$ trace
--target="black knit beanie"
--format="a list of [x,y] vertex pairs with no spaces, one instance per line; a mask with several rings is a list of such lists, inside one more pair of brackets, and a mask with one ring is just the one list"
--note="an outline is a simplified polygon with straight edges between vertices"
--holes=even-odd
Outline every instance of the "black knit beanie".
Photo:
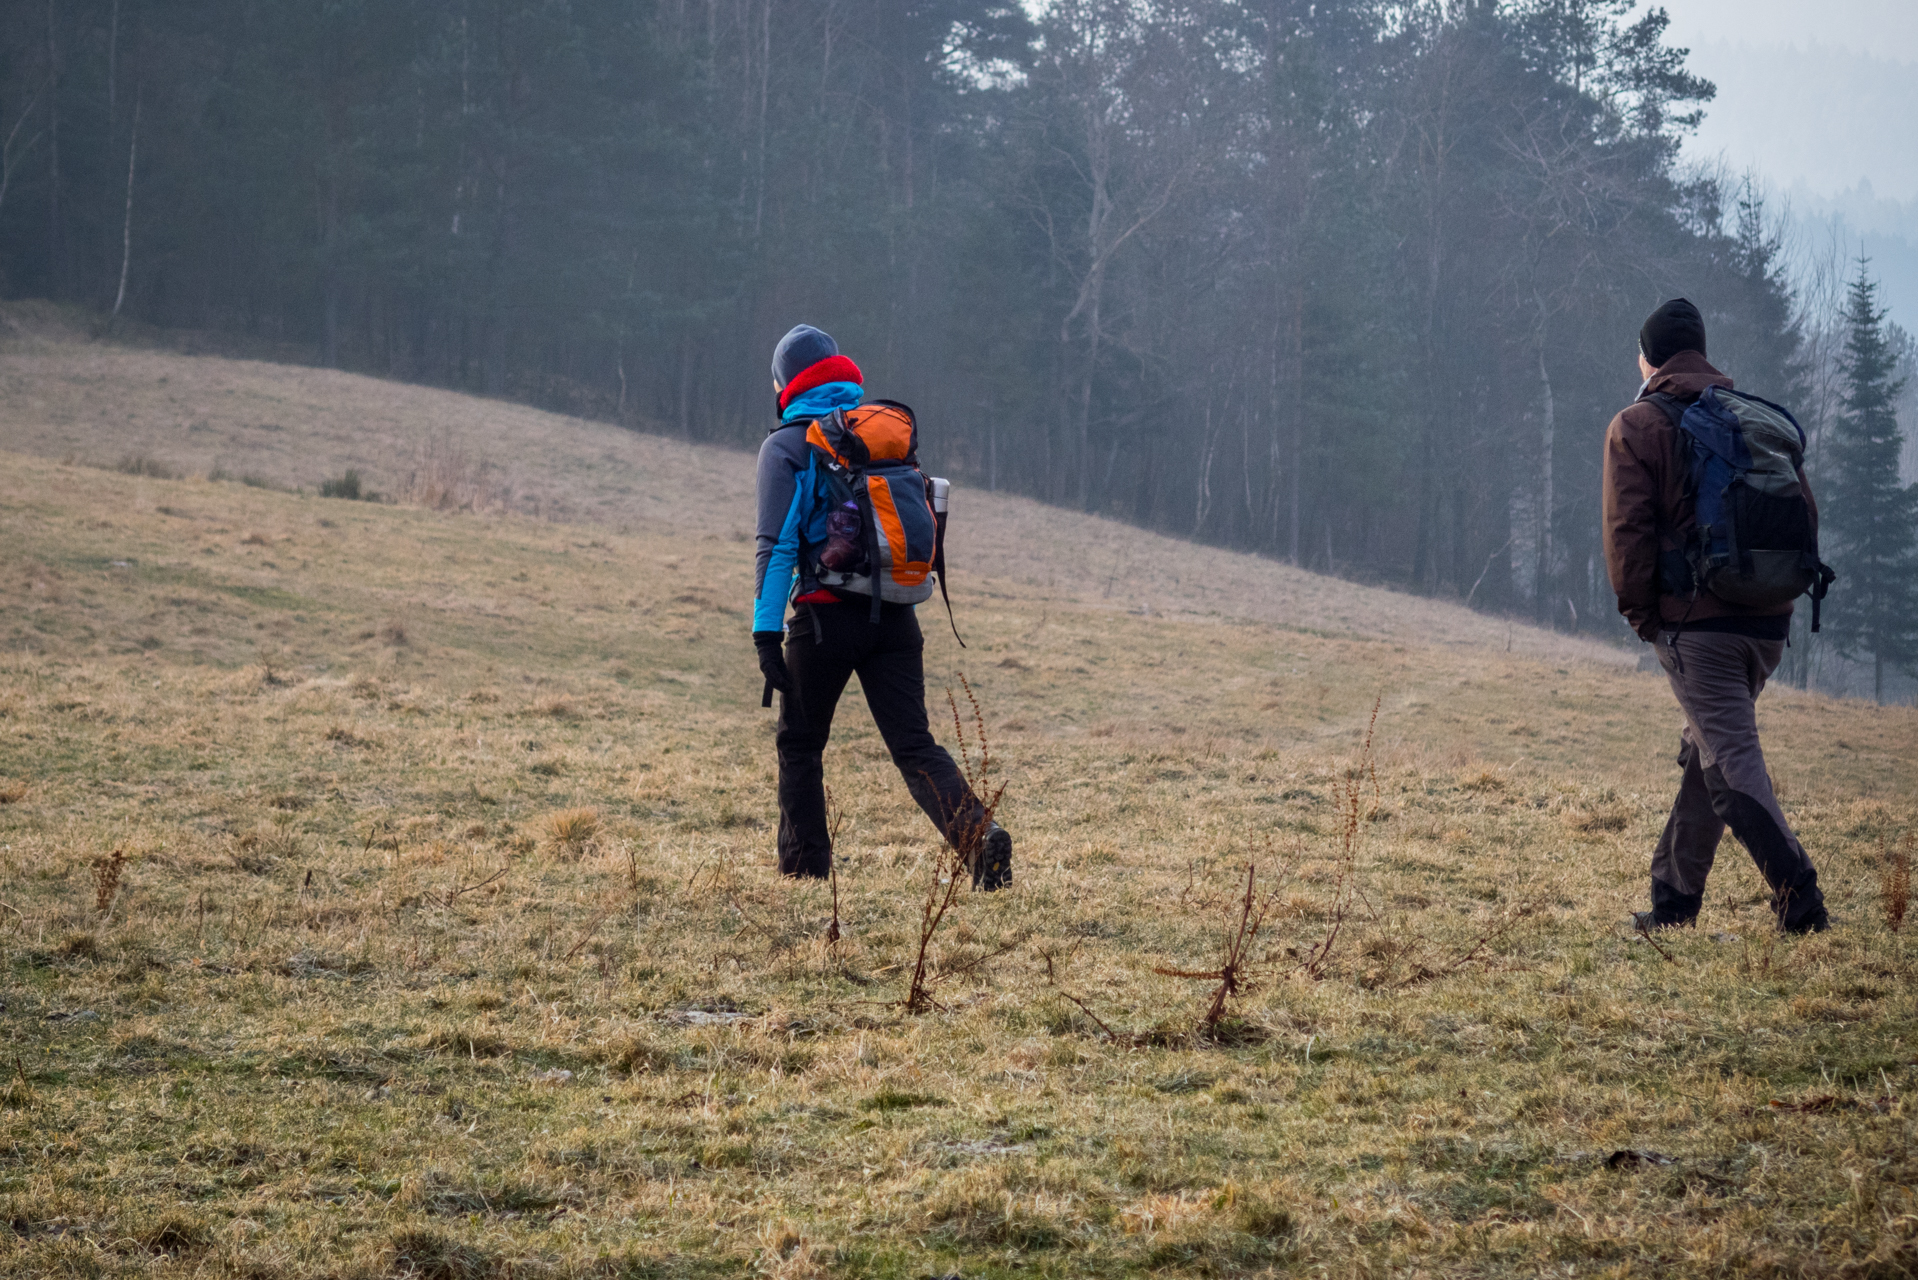
[[777,344],[772,361],[772,375],[782,387],[807,368],[838,353],[838,347],[830,335],[812,325],[800,324],[792,328]]
[[1706,335],[1702,315],[1696,307],[1683,297],[1662,303],[1645,321],[1639,334],[1639,347],[1646,360],[1655,368],[1661,367],[1673,356],[1683,351],[1695,351],[1703,357],[1706,353]]

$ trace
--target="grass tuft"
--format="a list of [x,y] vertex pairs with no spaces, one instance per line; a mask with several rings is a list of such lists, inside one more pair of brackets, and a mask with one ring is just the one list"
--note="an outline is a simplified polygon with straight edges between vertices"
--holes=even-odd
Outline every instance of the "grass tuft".
[[1566,820],[1574,830],[1589,834],[1599,834],[1623,832],[1629,828],[1632,817],[1631,812],[1621,804],[1588,810],[1569,811]]
[[514,1052],[511,1042],[502,1036],[488,1032],[464,1028],[439,1029],[426,1035],[421,1042],[421,1047],[430,1052],[446,1053],[471,1059],[485,1058],[490,1059],[508,1056]]
[[491,1254],[434,1231],[411,1229],[395,1233],[381,1251],[386,1274],[406,1280],[488,1280],[501,1273],[497,1261]]
[[1297,1222],[1291,1210],[1259,1199],[1243,1199],[1234,1206],[1233,1226],[1244,1234],[1268,1240],[1277,1240],[1289,1237],[1295,1233]]
[[560,810],[547,814],[541,821],[545,847],[556,856],[576,859],[582,857],[595,848],[597,838],[602,828],[601,811],[595,807],[578,807]]
[[950,1105],[948,1100],[928,1094],[895,1091],[888,1088],[882,1088],[879,1092],[861,1101],[859,1105],[860,1110],[881,1113],[908,1110],[920,1107],[942,1107]]
[[152,1255],[185,1256],[203,1252],[212,1247],[214,1241],[212,1232],[205,1223],[197,1219],[174,1215],[166,1215],[141,1228],[134,1237],[141,1250]]

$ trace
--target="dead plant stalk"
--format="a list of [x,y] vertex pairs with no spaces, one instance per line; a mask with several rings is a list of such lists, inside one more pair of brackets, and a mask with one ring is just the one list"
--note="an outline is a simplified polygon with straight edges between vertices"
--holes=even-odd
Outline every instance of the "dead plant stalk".
[[[1358,890],[1356,868],[1362,823],[1377,815],[1382,800],[1373,749],[1375,730],[1382,699],[1380,694],[1375,700],[1363,739],[1358,763],[1347,771],[1338,788],[1339,809],[1341,820],[1340,848],[1330,910],[1330,923],[1324,937],[1307,956],[1302,966],[1307,975],[1316,980],[1322,977],[1339,941]],[[1361,813],[1364,788],[1369,777],[1373,793],[1373,807],[1369,813]]]
[[96,895],[95,906],[96,914],[103,918],[109,914],[120,887],[127,858],[123,850],[116,849],[107,857],[97,859],[92,863]]
[[1215,1030],[1225,1013],[1228,1000],[1251,990],[1253,985],[1248,972],[1251,948],[1272,905],[1273,895],[1268,893],[1262,900],[1256,893],[1256,863],[1247,863],[1245,890],[1239,902],[1238,918],[1227,934],[1219,968],[1206,971],[1191,971],[1158,967],[1153,971],[1163,976],[1191,979],[1218,981],[1219,985],[1199,1022],[1203,1031]]
[[[914,966],[904,1006],[908,1013],[920,1014],[938,1007],[931,990],[936,980],[932,962],[932,941],[957,898],[962,877],[971,871],[974,860],[982,854],[984,841],[1004,796],[1005,784],[993,785],[989,738],[980,702],[963,672],[958,677],[970,705],[972,730],[970,734],[950,686],[946,692],[955,727],[960,764],[970,797],[977,805],[970,817],[955,823],[933,866],[922,904]],[[945,975],[973,970],[992,957],[991,953]]]
[[1914,842],[1918,838],[1908,833],[1895,849],[1886,847],[1886,865],[1881,882],[1881,902],[1889,929],[1894,934],[1899,932],[1908,909],[1910,897],[1911,867]]

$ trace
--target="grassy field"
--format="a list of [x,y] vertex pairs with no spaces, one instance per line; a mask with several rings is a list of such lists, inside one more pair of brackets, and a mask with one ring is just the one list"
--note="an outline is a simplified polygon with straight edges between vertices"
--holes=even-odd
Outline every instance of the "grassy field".
[[[8,1056],[0,1123],[0,1274],[23,1275],[433,1276],[1731,1275],[1892,1276],[1918,1272],[1913,956],[1887,922],[1883,882],[1899,843],[1918,831],[1918,714],[1775,690],[1760,705],[1780,793],[1826,881],[1837,928],[1810,940],[1775,936],[1750,861],[1728,840],[1699,930],[1640,942],[1623,930],[1673,787],[1678,713],[1632,655],[1004,499],[961,493],[955,598],[969,651],[926,621],[932,686],[976,689],[1017,850],[1012,891],[961,898],[932,940],[934,1011],[903,1010],[939,850],[852,696],[827,765],[844,818],[836,915],[831,889],[772,875],[771,730],[748,640],[747,470],[739,457],[498,404],[318,371],[105,346],[17,323],[0,350],[0,946]],[[1265,922],[1246,952],[1250,986],[1202,1026],[1217,981],[1159,972],[1214,970],[1241,918],[1248,863]],[[317,498],[313,487],[351,465],[376,489],[462,510]]]

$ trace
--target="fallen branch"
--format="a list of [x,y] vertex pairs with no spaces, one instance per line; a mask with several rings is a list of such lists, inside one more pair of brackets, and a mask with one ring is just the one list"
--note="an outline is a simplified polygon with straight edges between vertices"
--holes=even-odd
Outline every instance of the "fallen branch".
[[1469,948],[1454,959],[1437,969],[1428,969],[1421,965],[1418,971],[1395,985],[1399,990],[1430,980],[1450,975],[1466,965],[1479,960],[1486,949],[1505,936],[1521,920],[1530,916],[1538,906],[1535,900],[1520,904],[1500,917],[1490,926],[1482,931]]
[[1112,1043],[1131,1043],[1132,1037],[1122,1037],[1109,1026],[1079,998],[1062,990],[1061,994],[1089,1017]]
[[600,911],[589,923],[582,937],[565,955],[564,959],[569,961],[575,957],[592,938],[602,923],[612,914],[629,904],[625,901],[616,901]]
[[[441,898],[436,898],[442,907],[449,907],[454,900],[461,895],[484,887],[497,881],[506,875],[510,867],[504,867],[493,875],[473,884],[454,889]],[[310,884],[310,872],[307,880]]]

